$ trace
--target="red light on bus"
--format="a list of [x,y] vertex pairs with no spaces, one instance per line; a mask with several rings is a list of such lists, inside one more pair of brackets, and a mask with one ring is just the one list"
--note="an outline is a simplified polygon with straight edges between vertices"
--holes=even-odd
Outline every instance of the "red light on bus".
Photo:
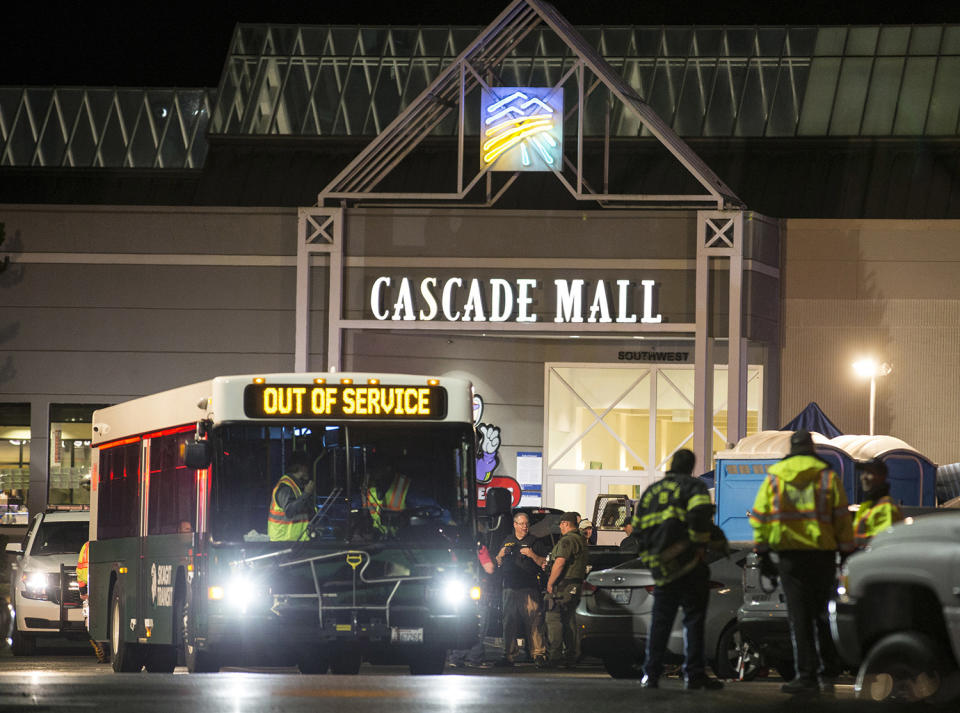
[[192,431],[197,427],[193,424],[192,424],[169,428],[154,432],[148,433],[143,436],[144,439],[150,439]]
[[98,445],[99,450],[103,450],[139,442],[140,438],[137,436],[118,440]]

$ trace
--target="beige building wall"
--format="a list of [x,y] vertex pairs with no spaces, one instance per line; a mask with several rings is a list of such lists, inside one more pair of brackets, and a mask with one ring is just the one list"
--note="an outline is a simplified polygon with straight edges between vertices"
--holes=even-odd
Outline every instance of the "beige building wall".
[[856,376],[850,364],[866,355],[891,364],[893,372],[877,380],[876,433],[897,436],[939,465],[960,461],[959,404],[960,392],[960,221],[835,220],[787,219],[782,277],[784,298],[781,405],[781,424],[792,418],[810,401],[816,401],[842,431],[852,434],[869,433],[869,381]]

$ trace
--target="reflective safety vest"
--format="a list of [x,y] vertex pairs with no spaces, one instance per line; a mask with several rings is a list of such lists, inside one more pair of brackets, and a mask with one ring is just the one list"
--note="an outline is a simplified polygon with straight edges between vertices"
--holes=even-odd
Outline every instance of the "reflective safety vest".
[[80,551],[76,568],[76,573],[78,585],[82,596],[85,595],[88,582],[89,556],[89,541],[84,543]]
[[901,512],[888,494],[873,501],[864,501],[857,510],[854,520],[854,531],[857,547],[864,547],[874,535],[890,527],[903,519]]
[[406,509],[406,499],[410,484],[410,479],[402,474],[398,474],[394,479],[384,497],[384,501],[383,505],[384,509],[392,511],[401,511]]
[[268,533],[270,541],[297,541],[305,539],[308,524],[311,518],[310,513],[300,513],[288,518],[282,508],[278,505],[276,497],[280,486],[287,486],[292,490],[294,501],[302,496],[303,492],[296,480],[290,476],[284,474],[278,482],[272,493],[270,507],[268,515]]
[[836,475],[825,463],[814,456],[799,455],[786,458],[770,466],[768,475],[758,491],[749,519],[754,531],[754,540],[759,550],[831,550],[852,551],[854,547],[853,528],[846,495]]
[[368,487],[363,496],[363,507],[367,509],[370,514],[374,529],[382,533],[387,533],[387,527],[383,522],[382,511],[401,511],[406,509],[406,498],[410,485],[410,479],[404,475],[398,474],[393,481],[383,497],[381,498],[375,486]]
[[641,496],[636,515],[632,520],[633,534],[638,538],[642,562],[650,569],[656,584],[661,586],[677,579],[693,570],[702,559],[702,554],[710,540],[712,525],[713,505],[704,482],[685,474],[669,473],[666,477],[648,487]]

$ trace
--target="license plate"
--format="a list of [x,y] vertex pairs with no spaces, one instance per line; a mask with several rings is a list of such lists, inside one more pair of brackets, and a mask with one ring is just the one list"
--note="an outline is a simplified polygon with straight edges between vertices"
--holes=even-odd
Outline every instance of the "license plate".
[[410,629],[396,628],[393,631],[393,641],[400,643],[423,643],[423,628]]
[[612,601],[617,604],[621,604],[625,605],[630,603],[632,590],[629,588],[609,588],[607,591]]

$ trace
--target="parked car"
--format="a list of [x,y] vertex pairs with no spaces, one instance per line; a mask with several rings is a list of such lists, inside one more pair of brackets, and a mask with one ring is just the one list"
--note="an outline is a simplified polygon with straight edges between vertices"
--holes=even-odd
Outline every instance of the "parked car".
[[[609,674],[615,678],[641,677],[646,643],[652,614],[654,581],[651,573],[635,558],[614,567],[591,572],[586,579],[581,600],[576,613],[581,635],[582,654],[600,658]],[[737,620],[737,611],[742,600],[742,569],[747,552],[737,551],[726,557],[713,555],[709,563],[711,574],[711,592],[707,616],[705,636],[708,663],[718,677],[735,678],[741,648],[741,640]],[[679,663],[683,655],[682,617],[678,616],[668,646],[668,661]]]
[[903,522],[874,537],[867,550],[853,554],[844,565],[836,599],[830,606],[831,627],[840,655],[857,673],[855,692],[858,697],[879,700],[947,702],[960,699],[960,625],[956,604],[960,587],[960,514],[953,510],[939,510],[938,514],[906,518]]
[[6,544],[6,551],[16,556],[11,570],[11,601],[14,610],[12,638],[13,655],[28,655],[34,651],[37,638],[66,636],[72,638],[84,638],[85,633],[81,604],[76,578],[76,565],[80,549],[88,538],[89,511],[51,511],[38,514],[33,519],[22,542]]

